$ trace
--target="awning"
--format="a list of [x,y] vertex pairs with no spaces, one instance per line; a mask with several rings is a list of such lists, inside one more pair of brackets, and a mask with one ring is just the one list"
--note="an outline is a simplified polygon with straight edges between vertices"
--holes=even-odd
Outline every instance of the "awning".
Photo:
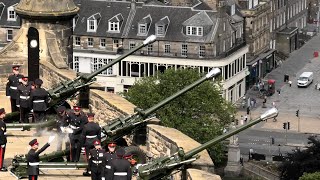
[[272,56],[270,55],[276,51],[275,49],[271,49],[271,50],[266,51],[268,52],[262,53],[256,58],[252,61],[247,63],[247,66],[251,66],[256,64],[258,60],[262,60],[263,59],[268,58],[268,56]]

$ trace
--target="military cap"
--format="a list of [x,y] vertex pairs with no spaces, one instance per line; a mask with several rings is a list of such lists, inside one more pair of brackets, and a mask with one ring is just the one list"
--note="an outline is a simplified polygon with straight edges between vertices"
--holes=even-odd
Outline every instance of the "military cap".
[[78,111],[82,110],[81,109],[81,107],[79,106],[73,106],[73,110]]
[[63,113],[66,109],[66,107],[64,106],[59,106],[57,109],[58,114],[59,113]]
[[44,82],[40,79],[36,79],[35,81],[35,85],[42,85],[43,83]]
[[0,108],[0,114],[1,116],[4,112],[5,114],[5,109],[4,108]]
[[17,70],[19,70],[20,66],[18,65],[14,65],[13,64],[12,69]]
[[96,115],[93,113],[87,113],[87,117],[94,117]]
[[115,147],[116,146],[116,142],[112,141],[111,140],[108,144],[108,147]]
[[119,157],[123,157],[125,154],[125,150],[123,148],[119,148],[116,152],[117,156]]
[[25,77],[22,77],[23,82],[24,81],[28,81],[28,77],[27,76],[23,76]]
[[29,144],[31,146],[38,145],[39,144],[37,140],[38,139],[34,139],[30,141]]
[[34,81],[28,81],[28,84],[29,86],[34,85]]
[[102,145],[101,144],[99,140],[95,140],[93,143],[94,146],[98,145]]

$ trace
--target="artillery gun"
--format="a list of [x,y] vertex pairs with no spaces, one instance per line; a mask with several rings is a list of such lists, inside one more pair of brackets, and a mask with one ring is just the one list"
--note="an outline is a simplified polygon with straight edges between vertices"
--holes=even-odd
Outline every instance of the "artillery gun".
[[[221,72],[219,68],[214,68],[207,74],[201,78],[172,95],[157,104],[153,106],[148,109],[144,110],[134,109],[137,111],[133,114],[125,117],[116,118],[106,125],[102,127],[102,137],[101,141],[104,146],[110,141],[119,141],[124,142],[123,137],[132,133],[137,129],[145,125],[151,119],[154,112],[187,92],[204,82],[218,76]],[[10,172],[19,178],[26,177],[26,159],[24,155],[19,155],[14,157],[12,161],[13,167]],[[49,161],[60,159],[64,156],[69,154],[70,151],[67,148],[66,150],[58,151],[40,156],[40,158],[45,164],[46,162],[46,167],[50,166]],[[126,153],[130,152],[134,157],[134,158],[138,158],[138,163],[145,163],[145,156],[139,148],[134,146],[130,146],[126,148]],[[51,163],[52,167],[59,168],[73,167],[70,163],[60,162]]]
[[263,114],[258,118],[244,125],[240,126],[240,127],[215,138],[202,145],[197,147],[194,149],[187,152],[184,152],[182,148],[179,148],[178,152],[170,156],[158,158],[154,160],[149,163],[142,165],[138,167],[138,179],[147,180],[151,180],[149,179],[155,180],[162,179],[170,175],[172,172],[190,164],[200,157],[197,154],[211,146],[212,146],[238,133],[260,122],[277,116],[279,111],[275,108],[272,108]]
[[[144,40],[142,44],[132,49],[126,53],[120,56],[109,63],[103,66],[97,70],[89,74],[81,73],[83,74],[79,73],[78,75],[75,79],[62,82],[61,83],[60,85],[55,88],[48,90],[50,100],[47,111],[54,109],[64,104],[67,99],[71,98],[76,95],[77,92],[93,83],[96,80],[95,77],[96,76],[114,65],[135,52],[144,47],[155,42],[156,38],[156,36],[155,35],[151,35],[145,40]],[[5,122],[11,122],[18,121],[19,119],[19,113],[15,112],[13,113],[8,113],[5,118]],[[7,125],[8,129],[9,128],[16,125],[8,124]]]

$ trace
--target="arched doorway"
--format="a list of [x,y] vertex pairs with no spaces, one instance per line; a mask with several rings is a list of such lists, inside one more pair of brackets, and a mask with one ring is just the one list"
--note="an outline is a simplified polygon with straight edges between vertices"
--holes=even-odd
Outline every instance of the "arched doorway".
[[28,31],[28,36],[27,34],[28,40],[28,76],[30,81],[34,81],[35,79],[39,78],[39,34],[37,29],[32,27],[30,27]]

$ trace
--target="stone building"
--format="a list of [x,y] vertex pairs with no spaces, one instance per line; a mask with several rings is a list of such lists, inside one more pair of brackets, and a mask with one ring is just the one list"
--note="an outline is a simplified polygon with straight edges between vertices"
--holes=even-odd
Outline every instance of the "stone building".
[[234,102],[244,95],[245,91],[246,61],[246,54],[248,50],[243,38],[243,30],[237,28],[236,23],[233,19],[227,12],[229,8],[226,3],[214,4],[215,8],[220,5],[219,10],[212,10],[212,4],[207,4],[200,2],[191,7],[170,6],[156,2],[151,2],[147,3],[137,2],[97,1],[92,0],[82,2],[80,11],[78,16],[74,21],[74,50],[73,69],[80,72],[91,72],[116,58],[122,53],[127,51],[143,41],[145,38],[152,34],[158,35],[157,41],[104,72],[98,78],[98,82],[106,87],[107,91],[118,92],[126,91],[138,78],[155,75],[158,72],[162,72],[169,68],[194,68],[198,69],[200,73],[205,73],[214,67],[219,67],[222,71],[223,89],[222,94],[229,101]]
[[247,53],[247,65],[250,73],[247,77],[246,83],[246,87],[249,88],[254,84],[258,82],[259,78],[262,78],[269,72],[273,69],[275,65],[274,56],[274,50],[270,48],[269,42],[270,38],[270,27],[269,23],[270,3],[266,2],[260,2],[257,0],[253,1],[249,1],[237,0],[241,10],[241,13],[245,16],[246,22],[245,29],[246,27],[246,41],[249,46],[249,53]]

